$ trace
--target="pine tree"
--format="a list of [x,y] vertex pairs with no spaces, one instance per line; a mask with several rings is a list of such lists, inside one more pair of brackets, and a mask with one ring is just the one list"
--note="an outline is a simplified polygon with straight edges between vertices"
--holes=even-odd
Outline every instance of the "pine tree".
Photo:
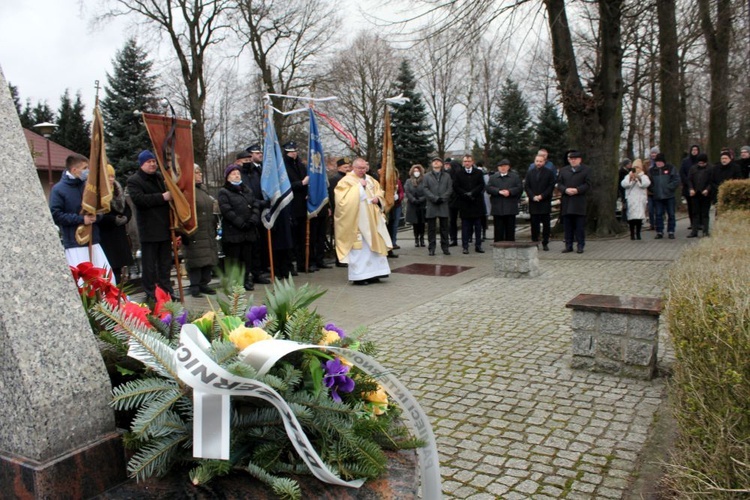
[[391,121],[394,149],[395,163],[401,175],[402,179],[408,177],[408,172],[412,164],[421,163],[427,170],[429,162],[429,155],[434,149],[431,141],[432,133],[428,124],[428,115],[426,106],[422,99],[421,93],[416,91],[416,81],[408,62],[404,60],[400,66],[395,87],[395,94],[402,93],[404,97],[410,98],[408,102],[394,107],[391,116]]
[[132,113],[137,110],[148,111],[156,108],[156,77],[151,74],[153,62],[147,59],[147,54],[132,37],[125,44],[122,50],[118,51],[113,62],[113,75],[107,74],[107,84],[101,104],[107,148],[108,159],[115,168],[118,178],[122,182],[138,168],[137,155],[142,149],[153,149],[146,128],[141,124],[141,118]]
[[21,117],[22,126],[31,130],[35,130],[34,125],[46,122],[54,123],[56,118],[54,113],[46,101],[38,101],[35,107],[32,108],[30,99],[27,99],[26,105],[22,114]]
[[538,121],[535,127],[535,142],[538,147],[547,149],[548,153],[548,160],[557,166],[561,166],[564,162],[563,155],[568,148],[567,129],[567,124],[563,118],[559,115],[557,107],[552,102],[546,102],[540,111],[538,117]]
[[500,100],[501,104],[495,118],[495,124],[492,134],[494,150],[498,152],[500,157],[509,160],[513,169],[523,176],[532,160],[532,146],[533,130],[528,105],[516,83],[508,78],[500,93]]
[[76,96],[76,101],[72,104],[68,89],[67,88],[61,98],[61,103],[58,113],[58,127],[53,134],[51,138],[53,141],[77,153],[88,156],[90,152],[90,123],[85,120],[84,113],[84,108],[81,98],[80,91]]

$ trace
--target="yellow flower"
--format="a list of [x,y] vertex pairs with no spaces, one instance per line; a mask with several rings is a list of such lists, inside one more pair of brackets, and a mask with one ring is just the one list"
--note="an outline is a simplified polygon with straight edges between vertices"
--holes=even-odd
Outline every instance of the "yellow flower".
[[340,340],[340,336],[337,332],[323,329],[324,336],[319,345],[329,345]]
[[382,386],[379,385],[377,390],[372,392],[363,393],[361,397],[372,404],[372,408],[374,415],[381,415],[385,413],[387,409],[388,405],[388,398],[386,393]]
[[262,329],[257,327],[251,328],[240,326],[229,332],[229,339],[239,350],[243,350],[252,344],[259,341],[271,339],[272,337]]
[[211,322],[213,322],[215,318],[215,312],[213,311],[207,311],[202,317],[195,321],[200,321],[205,320]]

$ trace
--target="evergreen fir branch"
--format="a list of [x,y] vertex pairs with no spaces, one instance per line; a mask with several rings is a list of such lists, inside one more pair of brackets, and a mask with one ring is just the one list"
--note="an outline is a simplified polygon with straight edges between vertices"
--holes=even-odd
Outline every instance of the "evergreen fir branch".
[[307,283],[299,288],[295,288],[293,280],[290,278],[287,280],[282,280],[276,279],[273,284],[273,288],[267,295],[266,301],[269,312],[272,312],[278,323],[277,330],[282,332],[286,332],[286,325],[287,319],[296,311],[300,309],[304,309],[326,292],[319,287],[311,288]]
[[151,434],[151,426],[155,429],[161,421],[159,417],[170,410],[175,403],[184,395],[178,390],[174,389],[165,391],[139,410],[135,418],[132,423],[131,431],[140,436]]
[[178,413],[182,416],[184,420],[188,422],[192,422],[193,418],[193,406],[192,395],[188,395],[183,393],[182,397],[175,403],[175,408]]
[[238,353],[237,347],[231,342],[223,340],[219,337],[219,338],[211,342],[211,347],[208,354],[215,362],[221,366],[223,366],[231,360],[235,359]]
[[173,357],[174,351],[169,345],[169,341],[161,335],[145,326],[137,320],[127,316],[119,309],[113,309],[106,302],[101,302],[91,310],[97,320],[109,331],[122,341],[127,342],[134,354],[138,356],[144,364],[166,378],[170,378],[176,381],[179,379]]
[[109,403],[115,410],[130,410],[147,404],[166,391],[170,391],[179,390],[179,386],[173,381],[168,379],[153,377],[143,378],[127,382],[118,386],[112,390],[113,400]]
[[153,438],[158,438],[177,433],[187,434],[189,430],[186,424],[176,412],[172,411],[167,411],[158,416],[150,425],[149,428],[148,435]]
[[284,500],[301,500],[301,492],[298,483],[292,479],[276,477],[266,472],[263,468],[250,461],[247,466],[247,470],[253,477],[270,486],[279,497]]
[[201,460],[200,465],[189,472],[189,477],[193,485],[195,486],[208,483],[214,477],[227,475],[232,469],[233,465],[230,461],[222,460]]
[[139,481],[147,479],[153,475],[162,476],[166,473],[175,461],[176,457],[180,451],[180,444],[187,440],[189,436],[182,434],[173,434],[162,438],[151,440],[136,453],[128,463],[128,472],[130,477],[134,477]]
[[115,352],[122,355],[126,355],[128,349],[127,344],[108,330],[101,330],[99,333],[99,338],[110,348]]

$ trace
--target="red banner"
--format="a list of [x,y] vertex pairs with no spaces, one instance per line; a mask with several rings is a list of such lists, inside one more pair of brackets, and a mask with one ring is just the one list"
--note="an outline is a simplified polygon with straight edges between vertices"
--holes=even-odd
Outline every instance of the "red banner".
[[160,170],[164,178],[165,184],[172,195],[171,207],[173,212],[176,228],[186,234],[192,234],[197,228],[195,210],[194,159],[192,137],[192,120],[173,118],[162,115],[143,113],[142,117],[150,137]]

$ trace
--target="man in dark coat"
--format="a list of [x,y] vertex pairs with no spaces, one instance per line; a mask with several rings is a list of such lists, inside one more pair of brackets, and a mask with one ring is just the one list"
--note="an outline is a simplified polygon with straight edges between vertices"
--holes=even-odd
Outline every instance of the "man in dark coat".
[[[292,237],[297,271],[304,270],[305,266],[305,260],[307,232],[307,202],[309,178],[307,174],[307,170],[299,158],[296,143],[288,142],[283,145],[285,166],[293,193],[293,199],[290,205],[292,221]],[[311,263],[308,271],[314,271],[318,268]]]
[[503,159],[498,164],[498,172],[489,177],[486,190],[490,197],[491,213],[493,217],[494,231],[494,241],[515,241],[516,217],[519,212],[519,203],[523,188],[521,180],[517,173],[510,170],[511,166],[507,159]]
[[150,151],[144,150],[138,156],[140,169],[130,176],[127,181],[128,192],[136,209],[136,218],[142,253],[142,282],[147,301],[155,301],[155,289],[157,285],[172,296],[173,300],[177,300],[170,281],[171,265],[170,206],[171,194],[166,188],[155,157]]
[[561,214],[564,226],[565,248],[562,253],[568,253],[573,251],[573,241],[577,243],[577,253],[583,253],[585,244],[586,200],[586,194],[590,187],[589,168],[582,164],[582,155],[579,151],[573,150],[568,152],[567,157],[569,164],[561,169],[558,178],[557,188],[562,195],[561,204]]
[[695,198],[689,194],[688,180],[688,176],[692,167],[698,163],[697,157],[700,153],[700,147],[696,144],[691,146],[689,155],[685,157],[682,161],[679,172],[682,189],[682,195],[685,199],[687,203],[690,225],[689,229],[693,229],[694,219],[694,212],[693,203]]
[[652,194],[652,199],[655,209],[656,239],[663,239],[664,227],[664,214],[667,213],[668,221],[667,230],[669,239],[675,239],[675,191],[680,184],[679,174],[677,170],[673,165],[666,163],[665,156],[663,153],[658,153],[654,160],[654,165],[650,168],[648,173],[651,183],[649,190]]
[[[261,211],[269,206],[269,201],[264,199],[261,187],[261,182],[263,155],[262,149],[259,144],[253,144],[244,150],[241,161],[241,175],[243,183],[251,190],[254,196],[256,208]],[[267,244],[265,244],[266,238],[263,237],[260,243],[252,246],[252,258],[251,273],[254,284],[269,284],[270,280],[262,274],[269,269],[270,264]],[[267,231],[260,221],[255,226],[259,235],[265,236]]]
[[697,154],[697,163],[691,167],[687,179],[688,196],[692,199],[691,207],[693,208],[691,232],[687,238],[698,237],[698,230],[702,228],[704,236],[709,236],[709,218],[713,187],[712,182],[712,168],[708,166],[708,159],[706,154]]
[[468,254],[469,242],[473,232],[475,244],[475,252],[484,253],[482,246],[482,217],[486,215],[486,207],[484,201],[484,193],[485,185],[483,172],[474,166],[472,155],[465,155],[463,159],[463,167],[455,173],[453,188],[456,200],[455,204],[459,211],[462,222],[462,245],[464,254]]
[[549,250],[551,207],[551,203],[555,185],[555,173],[548,169],[545,164],[545,157],[542,155],[537,155],[532,168],[527,172],[524,183],[524,189],[528,197],[531,233],[531,240],[538,243],[540,234],[539,227],[541,223],[542,226],[542,243],[544,252]]
[[423,183],[425,196],[427,200],[426,211],[426,218],[428,226],[428,250],[430,256],[434,256],[436,247],[436,227],[438,219],[440,224],[440,244],[444,255],[450,255],[449,246],[449,232],[448,228],[449,216],[449,208],[448,203],[453,194],[452,180],[449,173],[444,170],[443,161],[439,158],[433,158],[432,163],[432,170],[426,174]]
[[[455,191],[448,202],[449,208],[449,226],[450,246],[458,246],[457,242],[458,226],[457,222],[459,213],[459,209],[457,204],[458,198]],[[450,175],[451,181],[455,182],[456,174],[462,169],[462,164],[454,159],[447,158],[444,164],[444,168]]]
[[714,189],[713,192],[713,202],[716,203],[718,198],[718,192],[720,187],[725,181],[735,179],[741,179],[740,166],[732,160],[731,153],[725,150],[721,152],[720,161],[712,169]]
[[738,162],[740,166],[740,175],[741,179],[745,179],[750,178],[750,146],[742,146],[740,153],[740,158]]

